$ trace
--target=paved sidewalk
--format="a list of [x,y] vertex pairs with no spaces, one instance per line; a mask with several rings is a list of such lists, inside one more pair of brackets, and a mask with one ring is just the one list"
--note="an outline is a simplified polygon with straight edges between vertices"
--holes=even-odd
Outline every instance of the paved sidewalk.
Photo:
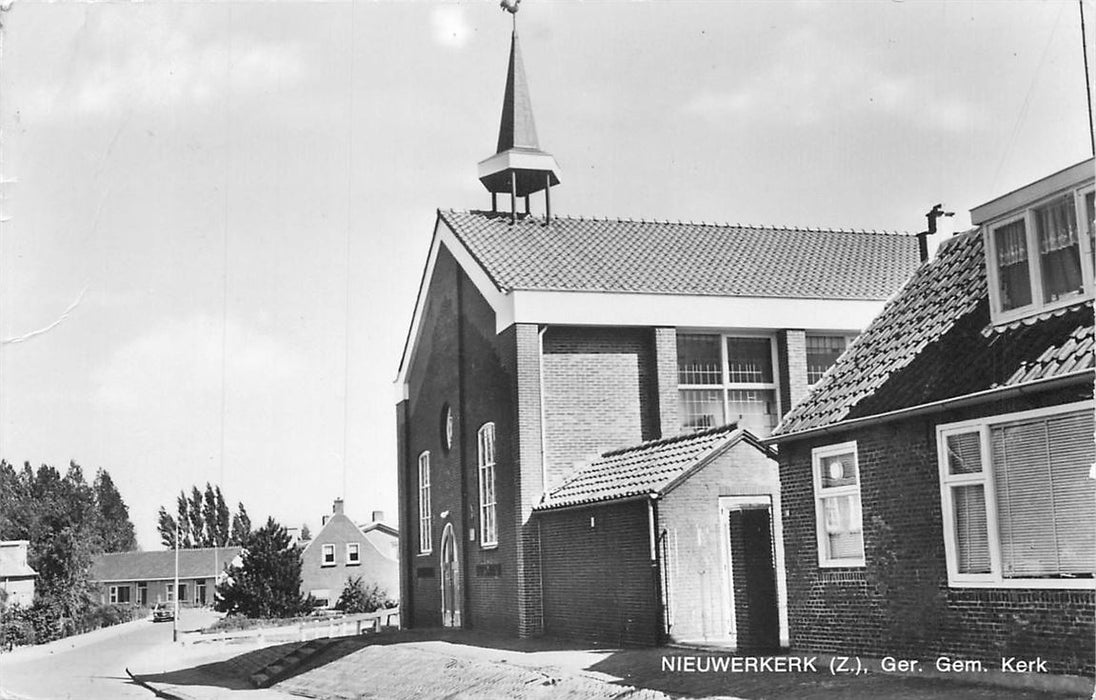
[[719,672],[702,665],[700,670],[666,670],[663,657],[720,658],[727,654],[684,649],[615,649],[579,648],[547,640],[513,640],[472,633],[433,630],[411,631],[336,640],[271,689],[253,690],[247,678],[265,664],[292,650],[293,643],[258,649],[188,649],[167,668],[137,674],[140,679],[165,696],[185,700],[212,700],[216,698],[245,698],[284,699],[305,697],[325,700],[449,698],[609,699],[660,700],[671,698],[720,698],[754,700],[765,698],[858,698],[937,700],[980,700],[1091,697],[1091,688],[1059,686],[1058,691],[1021,687],[1027,679],[1019,679],[1014,687],[968,682],[940,676],[909,676],[871,672],[858,676],[832,676],[821,660],[817,672]]

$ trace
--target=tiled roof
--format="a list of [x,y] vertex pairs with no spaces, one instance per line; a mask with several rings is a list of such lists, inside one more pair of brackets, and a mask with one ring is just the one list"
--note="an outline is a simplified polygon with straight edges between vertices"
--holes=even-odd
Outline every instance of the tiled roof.
[[935,258],[922,266],[818,383],[809,396],[786,415],[774,433],[777,437],[992,389],[1054,377],[1093,367],[1093,308],[1091,300],[998,328],[991,328],[982,236],[974,229],[946,241]]
[[[117,581],[169,579],[175,576],[175,550],[161,551],[112,553],[97,556],[93,562],[90,576],[93,581]],[[179,578],[214,578],[242,551],[240,547],[225,547],[221,548],[179,549]]]
[[697,433],[643,443],[637,446],[606,453],[571,477],[562,485],[550,493],[547,499],[534,509],[541,510],[620,499],[659,493],[691,468],[720,449],[735,443],[747,434],[733,424]]
[[554,217],[547,226],[537,217],[522,217],[511,226],[509,214],[444,210],[438,214],[501,290],[585,291],[664,294],[852,299],[886,299],[918,265],[917,238],[906,234],[755,227],[748,226]]

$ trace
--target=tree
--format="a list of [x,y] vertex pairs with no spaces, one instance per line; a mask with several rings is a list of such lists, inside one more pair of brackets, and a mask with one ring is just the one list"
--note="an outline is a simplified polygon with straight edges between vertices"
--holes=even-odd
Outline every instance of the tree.
[[136,546],[127,507],[106,469],[98,469],[93,485],[89,485],[79,464],[72,460],[63,478],[55,467],[43,464],[35,471],[28,462],[19,473],[8,462],[0,461],[0,539],[29,540],[28,563],[37,572],[35,609],[41,614],[43,630],[55,630],[58,617],[79,618],[91,605],[90,565],[95,555],[104,551],[116,551]]
[[104,552],[117,552],[132,551],[137,549],[134,525],[130,520],[128,509],[108,472],[100,468],[97,473],[92,487],[98,516],[98,526]]
[[311,540],[311,535],[310,530],[306,522],[301,526],[300,533],[300,541],[305,542]]
[[300,548],[292,543],[286,529],[270,517],[264,526],[248,535],[243,545],[242,565],[228,568],[226,579],[218,586],[215,607],[218,611],[254,618],[271,618],[290,617],[307,612],[315,605],[310,597],[306,599],[300,594],[301,576]]
[[349,577],[334,608],[347,613],[364,613],[373,612],[386,606],[387,594],[374,583],[366,586],[362,577]]
[[[230,513],[220,488],[207,482],[204,491],[193,485],[189,493],[181,490],[176,499],[176,513],[173,517],[166,508],[161,507],[158,516],[157,528],[164,546],[170,548],[175,547],[176,529],[178,525],[180,548],[215,547],[241,544],[233,529],[235,518],[230,519]],[[240,508],[244,518],[240,538],[250,532],[250,523],[241,503]]]
[[232,518],[230,544],[238,546],[242,546],[251,532],[251,522],[246,510],[242,502],[238,503],[238,511]]

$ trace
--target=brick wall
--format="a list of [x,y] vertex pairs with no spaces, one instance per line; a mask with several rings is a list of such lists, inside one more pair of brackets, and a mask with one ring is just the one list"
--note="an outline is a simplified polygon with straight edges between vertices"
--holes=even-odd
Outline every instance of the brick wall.
[[[400,453],[405,462],[400,497],[404,592],[410,603],[406,622],[413,626],[441,625],[441,590],[440,541],[445,526],[452,523],[457,540],[462,587],[462,621],[464,626],[515,633],[518,627],[516,563],[519,533],[515,529],[519,479],[518,424],[512,396],[516,380],[512,331],[496,335],[494,313],[459,267],[443,246],[438,255],[425,302],[418,351],[408,374],[409,387],[405,421],[400,431]],[[477,437],[481,425],[495,422],[496,446],[496,516],[498,524],[498,545],[486,548],[481,545],[477,456]],[[432,552],[419,554],[418,489],[418,457],[424,449],[431,452]],[[454,441],[451,450],[444,447],[443,408],[450,405],[454,416]]]
[[780,392],[780,412],[785,414],[807,395],[809,388],[807,381],[806,334],[802,329],[786,329],[777,332],[777,349]]
[[541,557],[543,561],[544,626],[546,635],[570,639],[602,642],[614,645],[653,645],[659,642],[658,579],[650,560],[647,501],[631,502],[542,513],[534,517],[540,522]]
[[[663,538],[663,573],[670,638],[677,641],[726,641],[731,629],[730,587],[724,579],[726,572],[723,554],[729,527],[720,510],[720,497],[756,495],[769,497],[773,503],[774,531],[776,538],[777,570],[781,570],[783,559],[780,515],[781,509],[777,465],[753,446],[740,442],[715,459],[665,496],[658,504],[659,533]],[[783,592],[783,577],[778,575],[778,592]]]
[[657,437],[665,438],[680,434],[680,423],[678,401],[677,333],[675,328],[661,328],[654,328],[655,357],[657,382],[657,396],[660,432]]
[[574,464],[606,451],[656,438],[660,433],[658,380],[659,369],[655,361],[655,344],[652,329],[554,327],[548,327],[543,340],[543,362],[545,402],[546,446],[549,488],[557,487],[574,469]]
[[[799,650],[875,656],[890,655],[929,659],[941,654],[984,661],[995,669],[1001,656],[1042,657],[1052,672],[1094,674],[1096,593],[1092,591],[948,588],[935,435],[935,425],[1078,400],[1072,391],[1034,397],[864,428],[858,431],[780,445],[780,474],[784,505],[784,531],[787,562],[792,646]],[[811,465],[812,447],[857,440],[863,510],[866,567],[845,569],[819,569]]]

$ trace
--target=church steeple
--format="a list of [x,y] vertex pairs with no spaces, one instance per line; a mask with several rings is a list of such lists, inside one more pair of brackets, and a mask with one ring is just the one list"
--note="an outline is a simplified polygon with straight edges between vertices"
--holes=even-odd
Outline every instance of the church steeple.
[[[512,220],[517,218],[517,197],[525,197],[525,211],[529,213],[529,195],[543,190],[545,194],[546,221],[550,219],[550,205],[549,188],[560,183],[559,167],[552,155],[540,150],[515,22],[511,45],[508,70],[496,154],[479,163],[479,179],[492,195],[492,208],[497,212],[497,194],[510,194]],[[510,9],[504,1],[503,8]],[[516,12],[516,4],[510,12]]]

